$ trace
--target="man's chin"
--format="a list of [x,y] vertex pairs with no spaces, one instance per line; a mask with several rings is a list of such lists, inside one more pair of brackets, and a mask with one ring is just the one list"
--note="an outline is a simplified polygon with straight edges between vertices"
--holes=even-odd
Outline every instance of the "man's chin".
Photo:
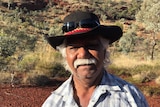
[[76,70],[76,72],[82,75],[84,75],[88,77],[92,77],[97,71],[94,67],[94,70],[92,67],[86,66],[79,66]]

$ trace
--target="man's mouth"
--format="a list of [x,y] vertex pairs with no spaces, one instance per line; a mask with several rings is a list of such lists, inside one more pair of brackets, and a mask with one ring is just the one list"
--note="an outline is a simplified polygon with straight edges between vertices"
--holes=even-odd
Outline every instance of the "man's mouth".
[[77,65],[76,68],[78,68],[80,66],[90,66],[95,64],[83,64],[81,65]]
[[79,66],[83,66],[96,65],[97,61],[93,58],[89,59],[79,59],[75,60],[74,64],[74,68],[78,68]]

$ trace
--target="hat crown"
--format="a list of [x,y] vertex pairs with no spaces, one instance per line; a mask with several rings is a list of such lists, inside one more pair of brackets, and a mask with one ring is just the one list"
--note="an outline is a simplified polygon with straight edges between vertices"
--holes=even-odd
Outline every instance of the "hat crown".
[[78,22],[82,20],[88,19],[97,21],[99,24],[99,18],[94,14],[90,12],[76,11],[74,12],[73,12],[64,18],[64,23],[71,22]]

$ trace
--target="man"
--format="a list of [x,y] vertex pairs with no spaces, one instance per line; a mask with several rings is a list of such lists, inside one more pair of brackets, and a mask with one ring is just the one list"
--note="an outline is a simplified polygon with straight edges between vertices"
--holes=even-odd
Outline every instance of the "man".
[[116,26],[105,26],[100,24],[98,17],[94,14],[89,12],[75,11],[65,17],[62,29],[65,35],[48,37],[46,38],[52,47],[62,53],[65,60],[66,69],[70,71],[71,75],[69,79],[64,82],[59,88],[52,93],[44,103],[41,107],[149,107],[143,95],[137,88],[123,80],[113,75],[108,73],[105,68],[108,63],[108,53],[107,49],[109,45],[119,39],[122,35],[122,31],[120,27]]

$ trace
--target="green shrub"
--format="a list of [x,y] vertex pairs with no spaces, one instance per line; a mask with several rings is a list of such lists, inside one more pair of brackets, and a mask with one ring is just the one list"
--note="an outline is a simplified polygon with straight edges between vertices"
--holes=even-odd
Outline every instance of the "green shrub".
[[123,34],[123,35],[119,41],[119,48],[122,52],[127,53],[132,52],[134,50],[135,44],[136,36],[135,32],[129,31],[128,29],[128,32]]
[[43,75],[36,75],[38,76],[30,77],[28,78],[29,84],[39,86],[44,86],[49,84],[50,80],[47,76]]
[[53,77],[68,77],[70,74],[70,72],[66,71],[62,64],[58,63],[54,63],[52,67],[50,69],[50,76]]
[[0,55],[6,58],[7,57],[13,55],[16,49],[17,42],[16,39],[11,36],[10,37],[4,36],[0,36]]
[[18,71],[25,72],[31,72],[29,71],[34,70],[38,62],[38,57],[36,55],[32,54],[30,56],[29,52],[27,56],[27,54],[21,57],[23,58],[18,62],[17,67],[18,67]]
[[54,26],[50,27],[49,31],[49,35],[61,35],[63,33],[61,29],[61,25],[59,24],[54,24]]

